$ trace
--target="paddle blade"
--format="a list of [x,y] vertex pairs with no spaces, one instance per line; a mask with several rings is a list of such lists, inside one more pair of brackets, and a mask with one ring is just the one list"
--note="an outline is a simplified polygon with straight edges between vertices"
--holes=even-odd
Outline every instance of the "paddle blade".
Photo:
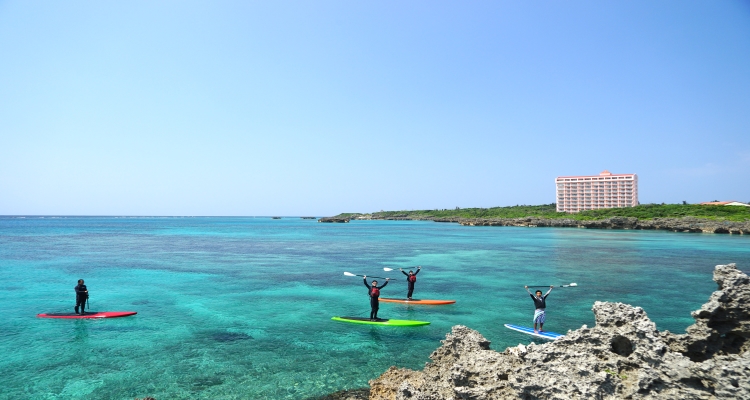
[[577,283],[570,283],[570,285],[568,286],[574,287],[578,286]]
[[358,276],[349,272],[344,272],[344,275],[349,276]]
[[383,270],[387,272],[393,271],[395,269],[391,268],[384,267]]

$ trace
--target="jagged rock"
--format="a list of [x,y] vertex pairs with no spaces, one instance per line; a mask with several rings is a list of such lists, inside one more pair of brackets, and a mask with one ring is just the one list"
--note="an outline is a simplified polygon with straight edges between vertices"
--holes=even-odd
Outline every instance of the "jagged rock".
[[747,303],[750,298],[750,277],[736,269],[734,264],[717,266],[714,273],[714,281],[719,285],[719,290],[714,292],[707,303],[698,310],[693,312],[692,316],[697,321],[687,329],[687,333],[683,335],[675,335],[670,342],[672,349],[687,355],[692,361],[703,361],[717,355],[743,354],[750,348],[750,307]]
[[419,387],[423,386],[424,382],[422,372],[405,369],[399,369],[396,367],[390,367],[377,381],[370,381],[370,398],[387,399],[392,400],[396,398],[397,392],[406,396],[410,396],[417,391],[413,386]]
[[440,347],[431,356],[423,371],[391,368],[379,378],[371,381],[370,400],[405,400],[510,399],[739,399],[750,398],[750,314],[750,279],[733,264],[716,266],[714,277],[720,288],[701,309],[692,313],[696,321],[683,336],[658,331],[643,309],[620,303],[596,302],[593,307],[596,323],[592,329],[584,326],[551,343],[513,346],[501,353],[490,349],[490,342],[479,333],[464,326],[454,326]]

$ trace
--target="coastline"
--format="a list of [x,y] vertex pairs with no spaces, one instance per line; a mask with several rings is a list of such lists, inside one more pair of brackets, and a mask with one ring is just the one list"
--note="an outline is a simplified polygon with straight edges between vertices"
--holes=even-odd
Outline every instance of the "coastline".
[[579,220],[568,218],[546,218],[533,216],[516,218],[478,218],[411,216],[407,214],[382,216],[370,214],[356,214],[348,218],[338,216],[319,219],[319,222],[348,222],[352,220],[407,220],[455,223],[466,226],[503,226],[526,227],[558,227],[596,229],[663,230],[667,231],[693,233],[739,234],[740,235],[750,234],[750,221],[731,221],[692,217],[640,219],[635,217],[612,217],[594,220]]

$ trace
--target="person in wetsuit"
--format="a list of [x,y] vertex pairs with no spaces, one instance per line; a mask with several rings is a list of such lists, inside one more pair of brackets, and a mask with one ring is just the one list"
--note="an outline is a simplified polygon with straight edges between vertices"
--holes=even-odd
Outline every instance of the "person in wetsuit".
[[367,284],[366,275],[363,278],[364,284],[368,289],[368,294],[370,297],[370,303],[371,307],[370,320],[376,320],[378,319],[377,315],[379,307],[379,300],[380,290],[388,284],[389,278],[386,278],[386,282],[382,286],[378,287],[377,285],[377,281],[373,280],[371,285]]
[[408,274],[402,270],[404,269],[399,268],[399,269],[403,274],[407,276],[408,290],[407,299],[410,300],[412,299],[412,295],[414,290],[414,284],[416,281],[416,276],[420,271],[422,266],[418,266],[416,273],[410,270]]
[[[546,298],[550,293],[553,288],[551,285],[548,292],[542,296],[542,291],[538,290],[535,292],[536,296],[532,294],[528,289],[528,286],[525,286],[525,288],[531,297],[534,302],[535,306],[535,311],[533,319],[534,327],[534,333],[543,332],[542,328],[546,318],[545,312],[546,306]],[[537,324],[539,324],[539,328],[537,331]]]
[[83,279],[78,279],[78,285],[74,288],[76,293],[76,304],[74,308],[76,314],[79,314],[79,305],[81,308],[80,314],[85,315],[85,308],[86,302],[88,298],[88,291]]

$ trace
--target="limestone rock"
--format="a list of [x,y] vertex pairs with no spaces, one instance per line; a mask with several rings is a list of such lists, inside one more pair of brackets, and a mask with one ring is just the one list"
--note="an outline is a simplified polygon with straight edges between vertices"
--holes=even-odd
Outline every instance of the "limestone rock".
[[553,342],[508,348],[502,353],[490,349],[490,342],[479,333],[464,326],[455,325],[440,346],[431,356],[423,371],[391,368],[379,378],[371,381],[370,399],[406,400],[511,399],[750,399],[750,309],[750,279],[733,264],[716,266],[713,279],[720,285],[706,304],[692,314],[696,321],[684,336],[658,331],[643,309],[620,303],[596,302],[593,307],[596,323],[592,328],[582,327]]
[[750,347],[750,307],[747,303],[750,298],[750,277],[736,269],[734,264],[716,266],[714,274],[714,281],[719,285],[719,290],[714,292],[707,303],[698,310],[693,312],[692,316],[697,321],[687,329],[687,333],[683,335],[676,335],[672,338],[667,336],[673,350],[686,354],[692,361],[704,361],[715,355],[745,354]]
[[411,393],[416,392],[424,385],[423,372],[406,369],[399,369],[395,367],[391,367],[380,377],[376,380],[370,380],[370,398],[395,400],[398,393],[403,393],[407,396],[411,396]]
[[[649,220],[643,220],[633,217],[612,217],[600,220],[581,221],[570,219],[554,219],[534,217],[526,217],[522,218],[494,219],[458,219],[454,220],[462,225],[475,226],[508,226],[531,227],[573,227],[593,229],[626,229],[649,230],[666,230],[678,232],[744,234],[750,234],[750,222],[720,221],[690,217],[678,218],[656,218]],[[440,222],[449,222],[444,220]]]
[[326,217],[318,219],[319,224],[320,223],[348,223],[350,220],[346,218]]

